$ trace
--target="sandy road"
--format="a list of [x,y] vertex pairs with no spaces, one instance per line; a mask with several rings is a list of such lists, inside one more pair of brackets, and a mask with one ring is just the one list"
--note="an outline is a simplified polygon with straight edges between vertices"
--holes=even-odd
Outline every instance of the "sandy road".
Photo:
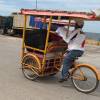
[[[48,77],[37,80],[37,82],[30,81],[25,78],[24,77],[21,71],[20,67],[20,63],[21,45],[21,39],[4,36],[0,36],[0,100],[100,100],[100,84],[96,91],[90,94],[84,94],[76,91],[72,84],[70,80],[68,82],[64,82],[63,84],[58,83],[57,79],[58,77],[59,76],[52,77]],[[87,46],[86,49],[86,54],[81,58],[79,59],[83,62],[86,62],[96,66],[99,70],[100,68],[100,47],[92,46]]]

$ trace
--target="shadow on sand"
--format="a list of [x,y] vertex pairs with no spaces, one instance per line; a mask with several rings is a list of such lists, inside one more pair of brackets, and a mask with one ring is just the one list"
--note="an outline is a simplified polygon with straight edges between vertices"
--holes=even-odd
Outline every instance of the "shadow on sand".
[[[71,79],[69,79],[66,81],[62,83],[59,83],[58,81],[60,77],[60,75],[58,73],[57,75],[51,76],[42,77],[37,79],[36,82],[46,84],[59,85],[59,87],[67,88],[71,89],[75,89],[72,83]],[[100,97],[100,83],[98,87],[94,92],[87,94],[93,96]],[[77,91],[77,90],[76,89],[76,91]]]

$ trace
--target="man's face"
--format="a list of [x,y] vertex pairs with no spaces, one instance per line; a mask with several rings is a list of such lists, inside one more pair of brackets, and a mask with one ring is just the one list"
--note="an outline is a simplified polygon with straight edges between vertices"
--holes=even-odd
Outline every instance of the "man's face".
[[81,26],[85,23],[81,22],[77,22],[78,27],[79,26]]

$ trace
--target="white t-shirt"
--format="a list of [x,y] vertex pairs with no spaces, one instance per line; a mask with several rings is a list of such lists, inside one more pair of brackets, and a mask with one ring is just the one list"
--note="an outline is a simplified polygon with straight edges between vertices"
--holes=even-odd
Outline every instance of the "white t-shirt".
[[[60,37],[61,36],[63,38],[64,41],[68,43],[68,50],[81,50],[84,51],[84,43],[85,43],[85,38],[86,38],[85,34],[80,34],[81,29],[78,29],[71,32],[70,31],[66,38],[66,32],[68,31],[64,28],[63,27],[59,27],[56,31]],[[74,38],[73,37],[76,35],[76,37]],[[77,34],[77,35],[76,34]],[[73,39],[72,39],[73,38]]]

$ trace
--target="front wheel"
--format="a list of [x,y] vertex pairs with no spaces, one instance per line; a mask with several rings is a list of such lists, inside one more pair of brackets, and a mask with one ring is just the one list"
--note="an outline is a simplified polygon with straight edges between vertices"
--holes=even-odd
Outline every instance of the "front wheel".
[[85,93],[89,93],[94,91],[98,86],[99,82],[97,73],[91,66],[87,65],[81,65],[79,66],[73,71],[72,76],[72,82],[75,88],[79,91]]

